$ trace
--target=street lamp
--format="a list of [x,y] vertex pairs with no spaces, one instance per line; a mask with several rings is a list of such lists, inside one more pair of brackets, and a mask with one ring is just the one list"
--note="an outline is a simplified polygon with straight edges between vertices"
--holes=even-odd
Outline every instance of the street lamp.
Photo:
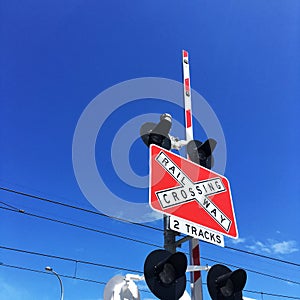
[[63,300],[64,296],[64,291],[62,281],[58,273],[54,271],[51,267],[47,266],[46,268],[45,266],[45,270],[52,273],[58,278],[60,285],[61,295],[60,300]]

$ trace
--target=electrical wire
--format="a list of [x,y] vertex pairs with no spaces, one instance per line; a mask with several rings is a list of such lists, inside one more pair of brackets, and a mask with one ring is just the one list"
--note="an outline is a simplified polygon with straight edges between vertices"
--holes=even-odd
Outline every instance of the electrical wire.
[[120,221],[134,225],[143,227],[158,231],[163,231],[162,229],[152,226],[140,223],[134,222],[131,221],[123,218],[111,216],[92,210],[77,206],[72,205],[42,197],[35,195],[30,194],[23,192],[10,189],[4,187],[0,187],[0,191],[1,190],[19,195],[42,201],[54,204],[81,211],[92,214],[101,216]]
[[[13,265],[2,263],[0,266],[16,269],[20,270],[33,272],[36,273],[51,275],[53,275],[53,274],[46,271],[24,267]],[[73,276],[62,274],[58,274],[60,277],[65,278],[82,281],[86,282],[99,284],[102,285],[106,285],[107,283],[108,282],[99,281],[87,278],[83,278],[75,276]],[[139,291],[143,292],[152,293],[149,291],[144,289],[140,289],[139,287]]]
[[6,203],[7,202],[0,201],[0,203],[6,206],[15,210],[18,210],[18,208],[16,208],[16,207]]
[[161,248],[161,246],[152,243],[139,240],[123,236],[116,234],[111,233],[93,228],[64,221],[52,218],[39,215],[27,212],[24,210],[19,210],[13,209],[6,207],[0,206],[0,209],[9,211],[17,213],[21,213],[25,215],[53,222],[78,228],[102,234],[107,235],[118,238],[134,242],[150,246],[157,247]]
[[[242,290],[245,292],[257,294],[283,298],[288,299],[300,300],[300,298],[295,296],[285,295],[266,292],[262,292],[250,290]],[[48,272],[35,269],[24,267],[2,263],[0,266],[5,267],[16,269],[24,271],[28,271],[42,274],[46,274],[50,275],[52,274]],[[82,278],[74,276],[66,275],[62,274],[58,274],[59,276],[70,279],[83,281],[93,283],[104,285],[106,285],[106,283],[104,282],[86,278]],[[139,288],[139,291],[150,293],[152,293],[150,291],[142,289]],[[207,282],[203,284],[207,285]]]
[[[243,266],[243,268],[245,271],[253,273],[259,275],[272,278],[273,279],[279,280],[290,283],[300,285],[300,282],[298,281],[296,281],[273,275],[261,272],[252,269],[244,268]],[[240,268],[242,267],[238,266],[224,262],[212,259],[201,256],[201,258],[207,261],[211,261],[212,262],[221,264],[229,266],[235,268]]]
[[[255,291],[251,290],[243,289],[243,292],[253,293],[256,294],[269,296],[276,297],[284,298],[289,299],[294,299],[299,300],[300,298],[296,296],[285,295],[272,293],[267,292],[263,292]],[[202,284],[207,285],[206,281],[205,283]]]
[[293,262],[280,259],[256,253],[255,253],[248,251],[240,249],[232,248],[234,247],[225,246],[225,248],[231,250],[240,252],[245,254],[252,255],[266,259],[270,259],[277,262],[288,264],[295,266],[300,267],[300,264],[298,263]]
[[[72,205],[53,200],[23,192],[8,188],[0,186],[0,190],[1,190],[23,196],[38,200],[39,200],[66,207],[86,212],[86,213],[90,213],[109,218],[124,222],[138,226],[140,226],[158,231],[164,232],[163,231],[163,229],[162,229],[144,224],[134,222],[127,220],[123,218],[119,218],[111,216],[106,215],[102,213],[95,211]],[[300,267],[299,263],[289,261],[276,258],[244,250],[232,247],[226,246],[223,248],[230,250],[235,251],[254,256],[274,261],[299,267]]]
[[[2,209],[20,213],[33,217],[59,223],[65,225],[67,225],[75,227],[82,229],[93,231],[99,233],[121,238],[132,241],[160,248],[162,248],[158,245],[154,244],[122,236],[103,231],[88,227],[76,224],[63,221],[47,217],[34,214],[23,211],[25,210],[19,209],[2,201],[0,201],[0,203],[1,203],[7,206],[8,207],[0,207]],[[257,271],[244,268],[246,271],[254,273],[260,275],[283,281],[295,284],[300,284],[300,282],[295,281],[288,279],[260,272]],[[232,265],[222,262],[203,257],[202,258],[209,261],[212,261],[234,267],[239,268],[238,266]],[[126,271],[133,272],[138,272],[135,270],[128,270]],[[53,256],[55,258],[59,258],[54,256]],[[235,248],[232,249],[236,250]]]
[[[3,246],[0,245],[0,249],[17,252],[29,254],[33,255],[46,257],[56,259],[78,263],[90,265],[107,268],[116,269],[124,271],[137,273],[141,274],[143,272],[142,271],[119,267],[92,262],[89,261],[79,260],[73,258],[65,257],[54,255],[37,252],[9,247]],[[242,268],[246,271],[260,275],[287,282],[295,284],[300,285],[300,282],[268,274],[249,269],[245,268]],[[221,261],[215,260],[208,258],[202,257],[202,259],[213,262],[222,264],[236,268],[240,268],[240,266],[238,266],[226,263]]]
[[267,292],[262,292],[250,290],[244,289],[246,290],[242,290],[249,293],[253,293],[256,294],[269,296],[283,298],[290,299],[294,299],[299,300],[300,298],[300,297],[286,295],[280,294],[271,293]]
[[[0,265],[0,269],[2,267],[14,268],[15,269],[29,271],[42,274],[52,275],[53,274],[45,271],[30,268],[13,265],[3,263]],[[67,278],[84,281],[89,282],[91,282],[104,285],[106,284],[105,282],[93,280],[91,279],[77,277],[61,274],[57,274],[62,277]]]
[[[2,209],[11,211],[16,212],[20,212],[23,214],[33,217],[59,223],[65,225],[73,226],[78,228],[95,232],[108,235],[119,238],[152,246],[159,248],[163,248],[161,246],[154,244],[122,236],[102,231],[92,228],[76,224],[63,221],[51,218],[38,215],[29,213],[22,210],[16,208],[12,209],[0,206],[0,209]],[[245,268],[244,268],[246,271],[254,273],[260,275],[283,281],[288,282],[295,284],[300,284],[300,282],[295,281],[288,279],[276,276],[270,274],[264,273],[249,269]],[[237,268],[239,268],[239,266],[232,265],[222,262],[208,258],[202,257],[205,260],[223,264]],[[5,202],[1,201],[3,204],[7,204]]]
[[38,252],[21,249],[14,248],[12,247],[8,247],[0,245],[0,249],[8,251],[10,251],[27,254],[55,259],[76,263],[84,264],[89,265],[106,268],[129,272],[142,274],[143,272],[138,270],[120,267],[104,264],[89,261],[81,260],[76,259],[68,257],[64,257],[56,255],[49,254]]

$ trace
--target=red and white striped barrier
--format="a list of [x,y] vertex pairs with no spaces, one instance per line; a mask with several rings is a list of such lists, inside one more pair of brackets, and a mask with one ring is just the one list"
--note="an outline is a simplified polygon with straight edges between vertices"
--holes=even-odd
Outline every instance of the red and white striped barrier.
[[[187,142],[193,139],[193,128],[192,117],[191,94],[190,76],[189,63],[189,56],[187,51],[183,49],[182,54],[183,73],[184,93],[185,118],[186,138]],[[191,300],[203,300],[202,285],[202,280],[200,270],[195,272],[191,272]],[[198,239],[190,239],[190,263],[195,266],[200,264],[200,248]]]

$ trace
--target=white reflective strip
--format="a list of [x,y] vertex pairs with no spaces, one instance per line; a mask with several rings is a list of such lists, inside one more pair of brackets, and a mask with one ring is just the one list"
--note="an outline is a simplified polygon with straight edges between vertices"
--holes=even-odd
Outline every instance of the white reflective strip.
[[201,195],[205,197],[209,195],[217,194],[226,191],[226,190],[220,178],[216,177],[208,180],[200,181],[195,183],[191,186],[187,185],[188,186],[182,186],[163,190],[156,192],[156,195],[159,200],[161,205],[163,209],[170,207],[176,206],[196,199],[196,195]]
[[211,268],[208,266],[204,266],[190,265],[189,267],[188,265],[186,272],[190,272],[201,271],[207,271]]

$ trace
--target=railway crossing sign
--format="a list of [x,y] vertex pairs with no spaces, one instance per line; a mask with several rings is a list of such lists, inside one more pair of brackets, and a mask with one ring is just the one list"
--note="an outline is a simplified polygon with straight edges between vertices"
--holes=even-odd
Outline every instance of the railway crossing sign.
[[188,221],[187,224],[193,224],[201,226],[232,238],[237,238],[238,234],[229,183],[227,178],[178,155],[160,147],[152,144],[150,147],[150,174],[149,203],[152,209],[171,216]]

